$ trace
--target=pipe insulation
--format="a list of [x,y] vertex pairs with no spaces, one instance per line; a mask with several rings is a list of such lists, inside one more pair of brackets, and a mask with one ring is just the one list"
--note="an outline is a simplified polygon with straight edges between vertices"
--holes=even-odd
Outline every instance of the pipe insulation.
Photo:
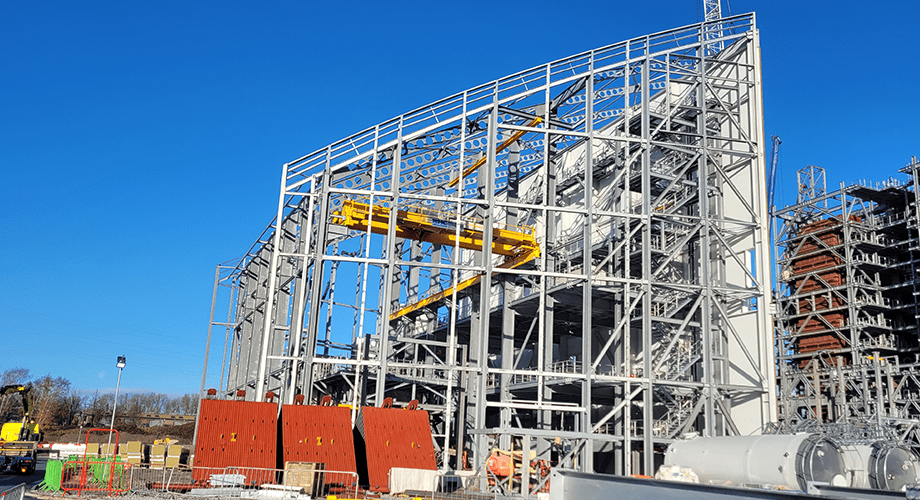
[[847,486],[847,468],[843,452],[836,444],[815,434],[804,434],[712,437],[697,437],[672,443],[665,454],[664,465],[690,468],[699,478],[701,483],[729,483],[738,485],[751,484],[777,486],[806,491],[808,482],[820,482],[840,486]]

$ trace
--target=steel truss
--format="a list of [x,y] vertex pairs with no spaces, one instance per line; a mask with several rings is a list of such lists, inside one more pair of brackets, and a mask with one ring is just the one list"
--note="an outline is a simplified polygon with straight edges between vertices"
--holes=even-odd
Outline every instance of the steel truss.
[[[227,288],[229,345],[225,394],[244,388],[251,400],[271,389],[289,404],[299,392],[315,403],[324,395],[354,406],[380,404],[389,396],[399,404],[415,399],[429,412],[442,467],[481,467],[493,446],[531,453],[555,465],[587,471],[653,474],[656,453],[684,431],[714,435],[752,433],[775,418],[772,331],[767,314],[770,298],[759,45],[753,13],[641,37],[540,66],[469,90],[399,116],[284,165],[277,217],[242,261],[219,272],[218,282]],[[514,487],[539,485],[526,466]]]
[[779,409],[780,427],[789,429],[817,423],[882,424],[891,420],[920,418],[920,368],[918,342],[918,285],[920,281],[917,207],[920,182],[916,160],[901,171],[912,175],[912,184],[904,184],[892,178],[885,182],[853,184],[827,194],[823,170],[814,166],[800,170],[798,204],[778,210],[775,240],[779,289],[776,338],[778,358]]

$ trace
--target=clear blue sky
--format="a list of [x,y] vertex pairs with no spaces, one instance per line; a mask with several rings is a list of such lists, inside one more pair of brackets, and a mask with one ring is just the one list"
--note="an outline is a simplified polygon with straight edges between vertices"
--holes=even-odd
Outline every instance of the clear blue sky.
[[[79,389],[90,391],[114,388],[116,354],[128,356],[121,387],[178,394],[198,391],[215,265],[243,254],[275,213],[281,164],[398,114],[490,80],[589,49],[702,20],[701,1],[591,2],[571,0],[514,2],[240,2],[8,1],[0,3],[0,150],[2,221],[0,268],[0,371],[22,365],[37,375],[65,376]],[[735,14],[756,11],[763,52],[766,133],[783,137],[777,202],[794,201],[796,170],[811,163],[827,168],[830,187],[861,178],[883,180],[920,152],[920,109],[915,2],[895,1],[875,5],[821,0],[812,2],[723,0],[723,9]]]

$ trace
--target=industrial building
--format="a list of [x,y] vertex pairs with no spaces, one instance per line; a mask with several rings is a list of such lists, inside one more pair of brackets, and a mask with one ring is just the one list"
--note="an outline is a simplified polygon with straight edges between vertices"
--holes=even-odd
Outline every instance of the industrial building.
[[917,319],[920,308],[920,231],[917,214],[920,201],[920,165],[915,158],[900,171],[909,175],[907,183],[894,178],[881,182],[858,182],[828,193],[823,169],[811,166],[798,170],[798,201],[776,212],[777,310],[776,314],[780,428],[788,430],[831,424],[873,424],[879,429],[909,423],[901,437],[917,444],[915,424],[904,420],[920,418],[920,350]]
[[[709,436],[748,435],[777,419],[774,346],[759,42],[754,14],[745,14],[643,36],[552,62],[461,92],[376,125],[285,164],[276,215],[243,258],[217,267],[211,334],[226,333],[219,392],[260,402],[269,390],[289,405],[300,394],[312,405],[326,396],[352,407],[381,406],[388,397],[399,407],[415,400],[429,413],[439,466],[458,469],[481,467],[495,447],[578,471],[653,475],[667,446],[683,433],[696,432]],[[800,358],[783,351],[783,361],[799,369]],[[508,490],[532,484],[524,466],[522,480]],[[888,355],[881,330],[874,348]]]

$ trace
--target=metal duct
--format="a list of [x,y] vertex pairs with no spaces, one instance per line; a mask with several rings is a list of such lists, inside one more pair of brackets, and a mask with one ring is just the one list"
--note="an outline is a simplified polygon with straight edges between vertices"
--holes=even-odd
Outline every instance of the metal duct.
[[741,485],[750,484],[781,486],[806,491],[808,482],[820,482],[843,486],[847,484],[846,475],[847,469],[843,452],[837,445],[815,434],[796,434],[792,435],[772,435],[695,438],[672,443],[666,452],[664,465],[687,467],[697,474],[701,482],[726,483]]
[[895,445],[887,442],[880,441],[873,444],[868,464],[868,478],[870,487],[876,489],[896,491],[902,490],[905,486],[920,481],[920,464],[916,455],[910,450],[902,446]]

